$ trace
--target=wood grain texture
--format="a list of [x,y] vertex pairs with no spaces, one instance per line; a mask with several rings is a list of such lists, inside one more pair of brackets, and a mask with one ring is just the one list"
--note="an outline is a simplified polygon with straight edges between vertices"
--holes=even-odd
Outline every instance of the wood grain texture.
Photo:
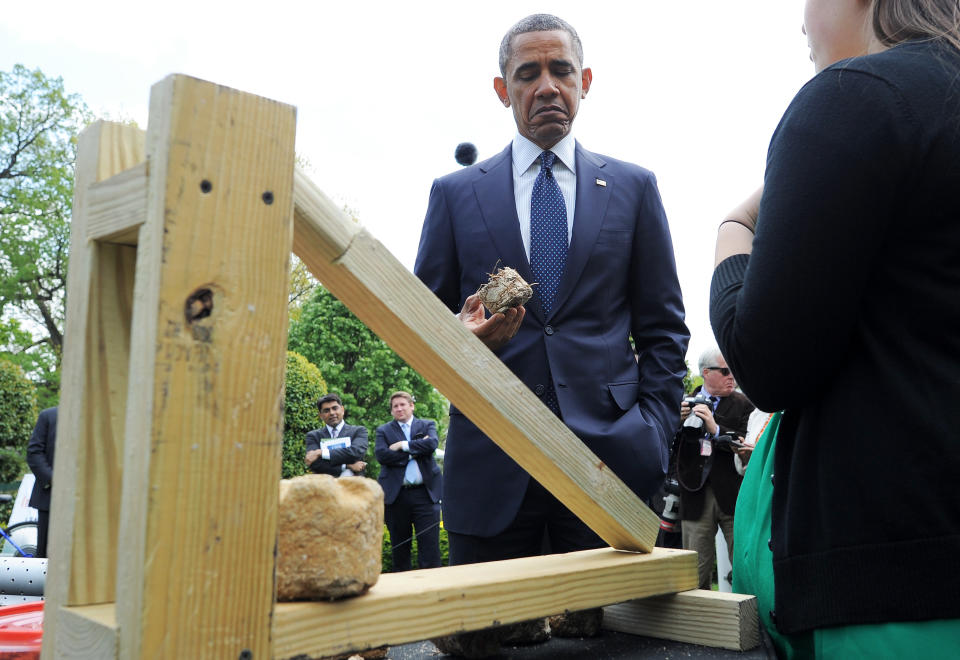
[[245,649],[260,659],[270,655],[270,624],[274,599],[274,554],[282,430],[289,258],[292,235],[295,110],[290,106],[183,76],[171,76],[153,86],[147,142],[150,167],[146,217],[139,240],[132,337],[130,397],[128,402],[120,535],[125,551],[119,559],[117,606],[121,658],[237,658]]
[[321,195],[309,181],[297,178],[294,250],[316,277],[404,359],[440,391],[494,441],[610,545],[621,550],[648,551],[653,547],[659,527],[659,518],[603,463],[488,349],[458,322],[439,300],[381,244],[338,211],[325,211],[330,205],[304,202]]
[[760,644],[759,621],[755,596],[694,589],[690,591],[616,604],[604,609],[603,627],[609,630],[741,651],[753,649]]
[[345,252],[354,238],[361,230],[360,225],[351,219],[326,196],[322,190],[297,166],[294,178],[294,196],[295,218],[293,246],[294,253],[303,260],[309,259],[312,263],[333,262]]
[[87,225],[87,239],[130,245],[137,245],[140,227],[145,219],[147,191],[147,163],[143,162],[131,168],[90,186],[88,190]]
[[[59,609],[59,646],[56,658],[66,660],[75,658],[79,660],[114,660],[117,656],[117,630],[115,618],[115,607],[113,603],[99,605],[67,607]],[[43,622],[46,626],[47,616]]]
[[279,603],[276,608],[274,632],[276,658],[290,658],[301,654],[317,657],[406,642],[536,618],[573,610],[596,607],[630,598],[686,589],[696,584],[696,553],[658,548],[648,554],[624,553],[609,548],[564,554],[382,575],[377,584],[365,595],[336,602]]
[[[79,136],[67,290],[67,311],[51,513],[48,573],[45,588],[47,608],[109,601],[114,599],[123,427],[129,355],[130,302],[132,297],[134,250],[120,246],[104,246],[86,241],[86,230],[89,186],[144,161],[144,132],[130,126],[97,121]],[[45,624],[44,657],[53,657],[57,623],[56,616]]]

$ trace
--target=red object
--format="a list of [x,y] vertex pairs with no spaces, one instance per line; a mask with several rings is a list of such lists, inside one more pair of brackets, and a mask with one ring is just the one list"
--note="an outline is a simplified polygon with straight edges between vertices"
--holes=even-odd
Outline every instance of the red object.
[[39,658],[41,649],[43,626],[43,600],[27,603],[0,607],[0,660],[30,660]]

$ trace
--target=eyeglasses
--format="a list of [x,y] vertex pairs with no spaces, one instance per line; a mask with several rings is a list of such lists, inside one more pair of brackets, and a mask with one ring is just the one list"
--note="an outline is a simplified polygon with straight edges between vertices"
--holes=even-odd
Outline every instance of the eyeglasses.
[[722,376],[726,377],[730,375],[731,371],[728,367],[719,367],[714,366],[710,367],[705,367],[704,369],[714,370],[715,371],[719,371]]

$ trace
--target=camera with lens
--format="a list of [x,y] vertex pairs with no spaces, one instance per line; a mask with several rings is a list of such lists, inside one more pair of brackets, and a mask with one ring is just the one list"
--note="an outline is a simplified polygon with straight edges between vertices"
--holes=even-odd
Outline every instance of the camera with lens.
[[701,392],[693,396],[684,397],[683,402],[687,404],[691,409],[690,413],[681,426],[687,428],[700,429],[703,425],[703,420],[692,412],[693,407],[699,404],[703,404],[712,407],[712,403],[711,398]]
[[727,451],[734,452],[745,447],[746,446],[739,441],[739,437],[736,432],[728,432],[719,435],[715,441],[715,445],[718,449],[722,449]]
[[660,529],[668,533],[676,533],[680,531],[680,486],[677,480],[669,476],[665,481],[663,486],[664,496],[664,504],[663,509],[660,515]]

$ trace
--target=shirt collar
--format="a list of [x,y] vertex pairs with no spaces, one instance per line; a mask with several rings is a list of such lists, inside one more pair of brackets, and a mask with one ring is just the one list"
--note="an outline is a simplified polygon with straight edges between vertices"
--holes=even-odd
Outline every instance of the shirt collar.
[[[518,132],[515,136],[512,145],[512,157],[515,170],[519,175],[525,173],[539,157],[544,150]],[[556,156],[569,170],[575,174],[575,158],[576,142],[571,131],[560,141],[550,149]]]
[[345,424],[345,420],[341,420],[341,422],[335,427],[331,427],[328,425],[326,425],[329,434],[332,436],[334,430],[336,430],[338,434],[343,428]]

